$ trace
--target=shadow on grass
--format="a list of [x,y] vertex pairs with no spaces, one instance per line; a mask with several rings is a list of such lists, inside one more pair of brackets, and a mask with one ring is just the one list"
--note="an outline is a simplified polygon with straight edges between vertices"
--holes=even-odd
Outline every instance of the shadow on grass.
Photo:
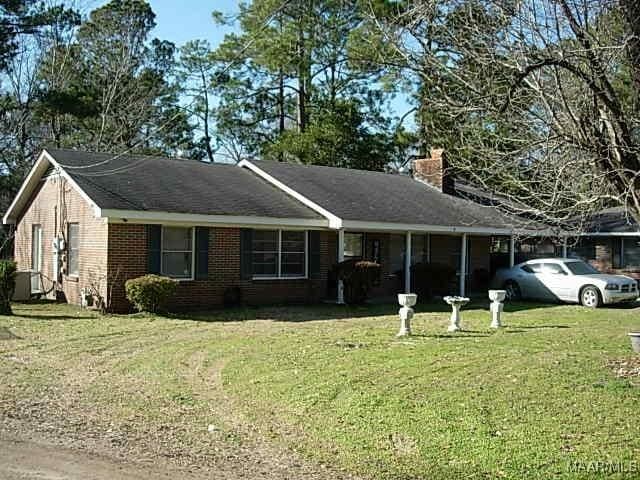
[[42,321],[49,321],[72,320],[79,320],[94,319],[96,316],[88,315],[60,315],[52,314],[54,315],[44,314],[39,315],[37,314],[30,314],[20,313],[15,315],[16,317]]
[[445,339],[450,339],[452,340],[459,339],[461,340],[469,338],[485,338],[490,337],[494,334],[488,332],[476,331],[465,330],[455,333],[431,334],[411,334],[412,337],[428,338]]
[[531,330],[542,329],[566,329],[571,328],[570,326],[566,325],[542,325],[524,326],[518,325],[518,327],[516,328],[523,329]]
[[0,340],[20,340],[23,338],[14,334],[9,328],[5,327],[0,327]]
[[[210,322],[225,322],[263,320],[282,322],[298,322],[351,319],[390,316],[397,316],[400,306],[392,304],[339,305],[325,303],[323,304],[303,305],[248,307],[238,307],[207,311],[174,313],[165,315],[165,318]],[[432,303],[417,304],[414,308],[416,314],[427,313],[438,313],[447,314],[451,313],[451,307],[445,303],[436,300]],[[556,305],[527,303],[505,305],[505,313],[552,307]],[[489,311],[489,301],[470,302],[463,310],[480,310]]]

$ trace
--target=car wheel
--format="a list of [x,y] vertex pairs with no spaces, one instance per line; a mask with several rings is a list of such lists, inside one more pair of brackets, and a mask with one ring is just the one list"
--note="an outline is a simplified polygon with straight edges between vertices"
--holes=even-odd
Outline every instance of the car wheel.
[[509,280],[504,285],[504,289],[506,292],[506,299],[510,301],[516,301],[522,299],[521,291],[519,285],[515,281]]
[[580,303],[584,306],[590,308],[597,308],[601,303],[601,298],[599,290],[593,286],[587,286],[582,289],[580,296]]

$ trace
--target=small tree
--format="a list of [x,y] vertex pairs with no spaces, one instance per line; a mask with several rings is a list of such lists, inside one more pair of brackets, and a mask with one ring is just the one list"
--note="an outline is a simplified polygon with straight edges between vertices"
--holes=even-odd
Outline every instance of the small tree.
[[11,300],[15,289],[15,285],[16,263],[12,261],[0,260],[0,315],[12,315]]
[[102,274],[101,272],[89,271],[89,283],[86,288],[86,293],[95,307],[101,314],[105,314],[110,311],[113,297],[113,289],[121,280],[122,269],[119,265],[115,270],[107,274]]
[[335,266],[336,274],[337,279],[344,282],[345,301],[349,304],[361,304],[365,302],[368,297],[368,293],[376,279],[380,276],[381,267],[378,263],[367,261],[351,260],[347,260],[340,263]]

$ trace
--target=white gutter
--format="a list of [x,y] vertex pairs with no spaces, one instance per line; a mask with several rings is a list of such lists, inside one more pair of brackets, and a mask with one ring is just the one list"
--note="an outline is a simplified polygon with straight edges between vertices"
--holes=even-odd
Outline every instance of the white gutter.
[[157,211],[102,209],[101,214],[102,218],[107,218],[109,223],[126,223],[130,221],[136,223],[174,225],[224,226],[229,227],[251,227],[255,228],[266,227],[279,227],[313,229],[325,229],[330,227],[326,219],[309,219],[230,215],[217,215],[176,213]]
[[543,236],[552,234],[552,232],[546,231],[531,230],[512,228],[499,228],[464,226],[449,226],[418,224],[395,223],[389,222],[378,222],[347,220],[343,222],[345,230],[358,231],[384,231],[402,233],[409,231],[416,233],[470,234],[489,235],[512,235],[514,234]]

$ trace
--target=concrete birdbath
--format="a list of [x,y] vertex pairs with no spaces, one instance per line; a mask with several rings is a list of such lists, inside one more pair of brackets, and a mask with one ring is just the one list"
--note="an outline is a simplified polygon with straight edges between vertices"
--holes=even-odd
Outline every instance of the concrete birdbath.
[[466,297],[456,296],[446,296],[443,300],[452,307],[451,322],[448,328],[448,332],[453,332],[461,330],[460,324],[461,318],[460,311],[462,307],[468,303],[470,299]]
[[399,309],[400,323],[400,329],[396,337],[402,337],[411,335],[411,320],[414,314],[412,307],[416,304],[417,298],[417,294],[398,294],[398,302],[403,307]]
[[490,326],[492,328],[499,328],[502,326],[501,321],[501,314],[505,305],[502,303],[506,297],[506,290],[489,290],[488,294],[491,301],[490,310],[492,314],[492,322]]

